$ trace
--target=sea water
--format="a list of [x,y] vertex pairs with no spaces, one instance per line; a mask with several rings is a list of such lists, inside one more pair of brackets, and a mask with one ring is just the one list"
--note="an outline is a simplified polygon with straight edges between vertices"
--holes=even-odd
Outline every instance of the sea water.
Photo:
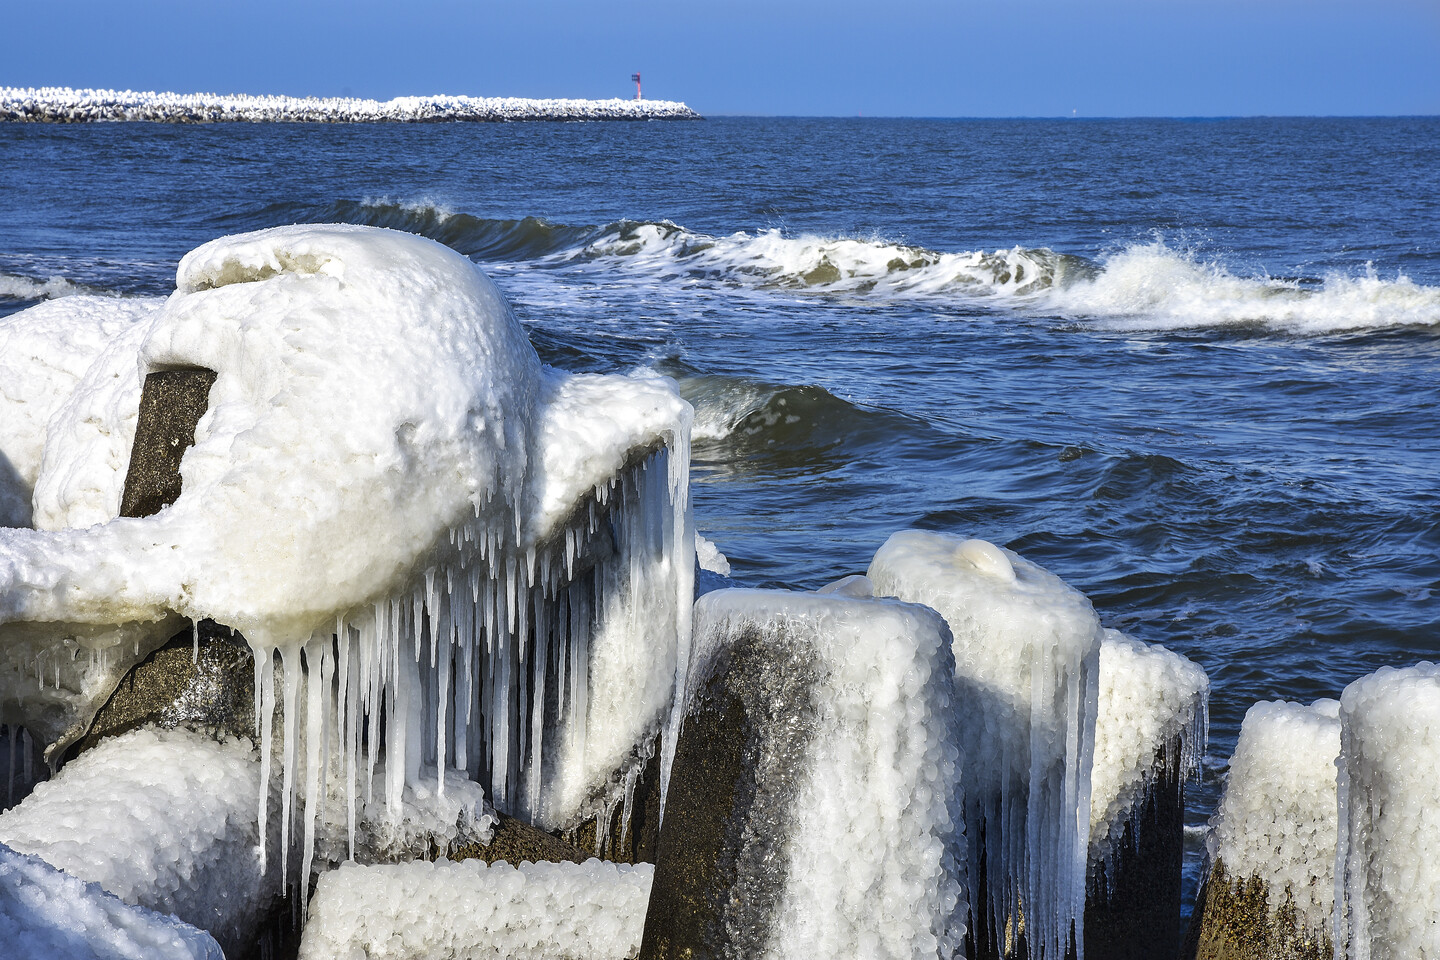
[[[569,372],[657,372],[674,377],[696,409],[693,490],[696,523],[745,585],[812,588],[861,571],[893,531],[914,526],[987,540],[1025,555],[1088,595],[1104,625],[1186,655],[1210,674],[1212,723],[1205,781],[1189,793],[1192,828],[1210,816],[1244,711],[1257,700],[1313,701],[1380,667],[1436,658],[1440,571],[1440,432],[1435,425],[1440,364],[1440,119],[1313,119],[1008,121],[711,118],[699,123],[350,125],[0,125],[0,315],[77,290],[131,297],[168,295],[181,254],[219,235],[296,222],[348,221],[403,229],[438,239],[479,262],[513,303],[545,362]],[[1190,830],[1187,904],[1200,866],[1198,831]]]

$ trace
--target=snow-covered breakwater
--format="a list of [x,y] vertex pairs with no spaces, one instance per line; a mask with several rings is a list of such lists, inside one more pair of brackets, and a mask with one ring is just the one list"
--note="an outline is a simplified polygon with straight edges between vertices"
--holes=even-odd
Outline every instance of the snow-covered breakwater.
[[495,98],[441,95],[397,98],[386,101],[350,98],[318,98],[205,93],[139,92],[130,90],[0,87],[0,120],[38,122],[143,121],[164,122],[426,122],[459,121],[700,119],[700,115],[679,101],[610,99],[606,100]]

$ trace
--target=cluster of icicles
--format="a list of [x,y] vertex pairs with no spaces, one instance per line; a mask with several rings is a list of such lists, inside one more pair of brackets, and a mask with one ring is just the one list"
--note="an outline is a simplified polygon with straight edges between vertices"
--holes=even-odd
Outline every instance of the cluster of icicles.
[[[388,816],[400,817],[404,787],[434,777],[434,790],[443,797],[448,767],[481,784],[497,810],[532,820],[542,809],[542,786],[561,752],[570,764],[583,759],[587,732],[587,690],[593,638],[628,610],[644,617],[654,569],[675,570],[677,533],[688,527],[684,477],[671,462],[689,459],[663,447],[594,489],[592,496],[543,545],[523,547],[512,517],[484,515],[449,530],[449,551],[402,590],[364,610],[352,610],[299,647],[255,648],[255,682],[262,783],[271,783],[272,729],[277,697],[275,659],[279,653],[282,718],[281,829],[282,875],[288,875],[294,816],[303,801],[303,876],[308,878],[331,771],[343,777],[350,856],[354,857],[357,802],[371,802],[377,763],[383,754],[383,798]],[[606,812],[619,802],[627,829],[636,774],[654,747],[647,735]],[[260,805],[261,871],[266,870],[267,802],[263,791]]]

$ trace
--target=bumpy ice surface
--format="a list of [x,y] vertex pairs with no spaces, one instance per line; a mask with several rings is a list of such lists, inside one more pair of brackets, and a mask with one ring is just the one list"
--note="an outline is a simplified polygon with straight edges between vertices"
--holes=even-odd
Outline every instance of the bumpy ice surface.
[[54,868],[39,858],[20,854],[0,843],[0,942],[5,956],[11,960],[224,960],[219,945],[206,933],[166,915],[125,903],[96,884],[85,882]]
[[1056,577],[1011,552],[982,541],[923,531],[905,531],[892,536],[874,557],[868,573],[876,594],[929,605],[942,614],[953,631],[961,746],[965,754],[966,830],[970,846],[970,868],[977,876],[983,842],[990,903],[974,905],[975,911],[988,910],[995,931],[1022,912],[1036,957],[1063,957],[1072,923],[1082,944],[1092,753],[1094,749],[1100,627],[1089,601]]
[[524,863],[516,867],[502,861],[489,866],[479,861],[440,861],[366,867],[349,864],[323,876],[317,886],[300,950],[301,960],[382,960],[480,960],[619,960],[637,956],[654,867],[608,863],[593,859],[585,863]]
[[[690,691],[702,691],[737,637],[758,631],[764,642],[792,649],[800,660],[815,662],[815,675],[803,708],[810,733],[801,764],[772,769],[761,759],[761,775],[790,778],[793,783],[762,782],[762,792],[791,794],[790,810],[774,811],[782,822],[746,828],[787,838],[778,859],[763,864],[757,887],[780,889],[763,955],[774,959],[857,955],[875,958],[929,958],[957,956],[964,931],[962,801],[948,630],[934,612],[913,604],[779,591],[719,590],[696,601],[696,652],[688,683]],[[789,713],[793,704],[777,704],[772,713]]]
[[24,801],[0,816],[0,841],[17,851],[36,856],[76,878],[96,884],[126,902],[169,914],[208,931],[229,948],[237,946],[258,928],[259,917],[279,890],[262,874],[258,862],[258,763],[249,742],[220,743],[191,732],[145,729],[109,739],[66,765],[54,779],[40,784]]
[[1160,762],[1170,766],[1174,774],[1184,778],[1196,776],[1207,740],[1209,678],[1197,664],[1158,645],[1145,644],[1112,629],[1104,629],[1100,654],[1098,703],[1091,783],[1089,859],[1110,861],[1127,825],[1152,785]]
[[1322,698],[1309,706],[1281,701],[1256,703],[1247,711],[1231,761],[1225,791],[1207,834],[1207,854],[1211,863],[1222,861],[1232,881],[1256,877],[1268,884],[1268,905],[1273,914],[1293,897],[1298,919],[1310,936],[1328,935],[1334,898],[1334,871],[1337,830],[1336,761],[1340,748],[1339,702]]
[[1440,665],[1423,663],[1406,669],[1384,668],[1349,685],[1342,694],[1340,712],[1339,844],[1336,893],[1344,902],[1336,917],[1336,953],[1352,960],[1393,960],[1440,957],[1440,776]]

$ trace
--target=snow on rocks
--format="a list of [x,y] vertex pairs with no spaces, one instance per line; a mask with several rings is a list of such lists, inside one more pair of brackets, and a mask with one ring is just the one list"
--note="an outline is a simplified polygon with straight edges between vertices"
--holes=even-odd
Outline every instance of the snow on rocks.
[[21,853],[33,855],[79,880],[93,883],[127,903],[172,915],[207,931],[229,951],[250,946],[279,887],[258,868],[258,763],[249,741],[217,742],[192,732],[145,729],[111,739],[66,765],[54,779],[38,785],[29,797],[0,817],[0,842]]
[[1340,764],[1338,852],[1336,862],[1336,955],[1355,960],[1421,960],[1440,956],[1440,795],[1440,666],[1428,662],[1404,669],[1386,667],[1345,687],[1339,709]]
[[1209,681],[1204,671],[1193,662],[1158,645],[1145,644],[1112,629],[1104,629],[1099,662],[1099,690],[1091,784],[1090,827],[1090,860],[1112,863],[1122,836],[1162,766],[1173,771],[1181,780],[1196,776],[1207,739]]
[[368,867],[347,864],[319,879],[300,949],[300,960],[339,960],[362,956],[374,960],[623,960],[637,955],[653,873],[651,865],[620,865],[592,859],[582,864],[558,863],[486,864],[473,860],[424,862]]
[[1093,957],[1138,959],[1171,953],[1181,936],[1182,866],[1184,842],[1184,782],[1197,776],[1207,737],[1208,678],[1198,665],[1158,645],[1147,645],[1108,628],[1103,634],[1099,663],[1099,692],[1092,773],[1085,925],[1086,952]]
[[[695,559],[688,498],[690,409],[668,380],[568,376],[543,370],[518,321],[492,283],[466,259],[423,237],[374,228],[321,224],[279,228],[212,241],[181,259],[175,295],[112,338],[49,421],[33,503],[37,529],[0,529],[0,674],[6,712],[35,732],[34,715],[57,710],[82,723],[109,689],[77,681],[64,663],[96,664],[112,687],[127,665],[173,635],[175,621],[211,619],[242,632],[255,654],[262,774],[269,777],[274,707],[282,701],[283,852],[296,815],[310,837],[327,756],[343,756],[348,809],[383,768],[385,803],[399,818],[407,789],[426,777],[443,794],[446,769],[462,771],[485,786],[498,808],[560,829],[594,804],[612,803],[663,722],[688,645]],[[154,517],[116,520],[142,382],[149,371],[199,368],[216,372],[208,407],[180,464],[182,494]],[[270,666],[277,655],[283,666],[278,690]]]
[[1193,919],[1201,945],[1225,941],[1233,931],[1244,931],[1245,947],[1237,956],[1329,957],[1337,830],[1336,759],[1340,751],[1340,703],[1323,698],[1310,705],[1278,701],[1257,703],[1247,711],[1230,764],[1225,790],[1206,836],[1208,871],[1206,887]]
[[960,742],[965,756],[966,830],[973,890],[985,890],[971,907],[981,949],[1001,954],[1006,928],[1023,915],[1032,957],[1063,958],[1072,930],[1083,939],[1086,864],[1101,632],[1089,600],[1043,569],[991,543],[924,531],[906,531],[893,535],[876,554],[867,574],[876,594],[929,605],[942,614],[953,632]]
[[165,914],[128,904],[98,886],[68,875],[35,856],[24,855],[0,843],[0,941],[9,960],[224,960],[218,943],[205,932]]
[[400,97],[385,101],[351,98],[325,98],[206,93],[140,92],[130,90],[0,87],[0,120],[42,122],[139,121],[176,122],[414,122],[554,120],[637,120],[696,119],[700,116],[683,103],[673,101],[613,99],[604,100],[495,98],[443,95]]
[[708,593],[695,603],[696,641],[682,734],[677,745],[641,957],[652,958],[704,955],[780,958],[857,955],[872,958],[948,958],[958,955],[964,931],[962,794],[954,734],[955,712],[949,632],[936,613],[918,605],[837,596],[733,589]]

